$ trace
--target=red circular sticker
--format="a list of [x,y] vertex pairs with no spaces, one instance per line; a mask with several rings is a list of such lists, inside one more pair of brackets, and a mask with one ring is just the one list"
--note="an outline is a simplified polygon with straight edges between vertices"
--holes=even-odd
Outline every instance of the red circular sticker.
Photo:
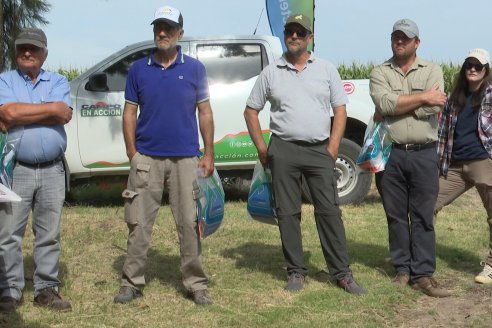
[[353,93],[355,89],[355,85],[351,82],[344,81],[343,84],[344,90],[346,94],[351,94]]

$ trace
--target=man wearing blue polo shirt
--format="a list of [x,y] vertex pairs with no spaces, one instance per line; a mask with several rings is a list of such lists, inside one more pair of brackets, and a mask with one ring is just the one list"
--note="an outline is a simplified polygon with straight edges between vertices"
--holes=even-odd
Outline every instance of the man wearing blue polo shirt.
[[[144,270],[152,230],[165,186],[169,191],[169,201],[177,228],[180,245],[182,281],[196,305],[208,305],[213,303],[207,291],[208,279],[201,262],[201,246],[198,230],[194,196],[199,193],[195,182],[197,169],[201,170],[205,176],[211,176],[214,168],[213,139],[214,127],[205,67],[200,62],[183,54],[177,43],[183,36],[183,17],[178,9],[168,6],[157,8],[152,22],[156,47],[151,55],[135,62],[129,71],[125,94],[125,104],[123,118],[123,127],[127,153],[131,167],[127,188],[123,193],[125,200],[125,220],[129,229],[127,257],[123,267],[120,292],[114,298],[115,303],[127,303],[142,296],[142,290],[145,285]],[[199,141],[196,113],[198,107],[199,126],[205,149],[203,157],[199,159]],[[140,113],[137,119],[137,108],[140,108]]]
[[35,270],[33,279],[34,287],[34,305],[62,311],[71,310],[71,304],[61,297],[58,290],[59,284],[60,228],[61,214],[65,196],[65,172],[62,158],[66,148],[67,140],[63,125],[69,122],[72,116],[69,86],[67,79],[59,74],[47,72],[41,68],[48,55],[46,35],[41,29],[27,28],[21,31],[15,40],[17,69],[0,74],[0,127],[12,134],[23,135],[15,155],[17,159],[13,173],[13,191],[23,199],[17,203],[0,203],[0,312],[13,312],[21,302],[22,292],[25,285],[21,245],[29,215],[32,210],[32,226],[34,234],[34,254]]

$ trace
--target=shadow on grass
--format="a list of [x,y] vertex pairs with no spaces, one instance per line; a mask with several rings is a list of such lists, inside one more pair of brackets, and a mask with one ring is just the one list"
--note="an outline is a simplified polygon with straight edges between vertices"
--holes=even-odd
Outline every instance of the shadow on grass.
[[[285,280],[287,275],[286,266],[281,247],[273,245],[268,245],[264,243],[254,242],[247,242],[237,247],[221,251],[223,257],[235,260],[235,266],[239,269],[247,269],[251,271],[259,271],[268,274],[274,278],[283,281]],[[311,251],[304,251],[304,260],[309,272],[319,271],[319,268],[315,268],[310,262],[311,255]]]
[[0,317],[0,327],[23,328],[48,328],[51,326],[44,324],[38,323],[26,322],[23,320],[21,315],[16,311],[16,312],[6,314],[1,312]]
[[[162,284],[168,285],[173,287],[184,295],[187,293],[181,283],[182,279],[180,268],[180,257],[172,255],[163,255],[160,251],[150,248],[148,252],[145,270],[145,275],[146,285],[152,281],[157,280]],[[113,263],[113,269],[117,272],[122,272],[123,265],[126,258],[126,249],[125,254],[117,257]]]
[[482,259],[476,255],[466,250],[456,247],[437,243],[437,257],[448,264],[450,268],[454,269],[454,270],[466,273],[475,274],[480,270],[479,264]]

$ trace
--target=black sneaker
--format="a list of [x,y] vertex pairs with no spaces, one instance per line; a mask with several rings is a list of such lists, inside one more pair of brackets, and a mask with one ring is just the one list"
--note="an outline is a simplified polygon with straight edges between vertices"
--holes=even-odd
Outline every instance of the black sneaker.
[[337,286],[343,289],[347,292],[354,295],[362,295],[367,293],[367,291],[359,285],[353,277],[352,272],[348,272],[343,278],[337,280]]
[[119,291],[119,292],[114,298],[114,302],[117,303],[128,303],[137,298],[139,298],[143,296],[142,292],[138,289],[127,286],[122,286]]
[[13,312],[16,310],[20,303],[21,302],[12,297],[8,296],[3,296],[1,297],[0,298],[0,313],[8,313]]
[[58,311],[65,312],[73,310],[69,301],[63,299],[56,289],[52,287],[50,287],[41,290],[34,300],[34,305],[47,308]]
[[212,305],[213,303],[213,301],[209,295],[207,289],[201,289],[203,290],[199,290],[192,292],[192,298],[196,305],[203,305],[201,306]]
[[285,286],[285,290],[293,292],[299,291],[303,289],[304,288],[304,284],[305,278],[302,274],[295,272],[291,273],[288,278],[287,285]]

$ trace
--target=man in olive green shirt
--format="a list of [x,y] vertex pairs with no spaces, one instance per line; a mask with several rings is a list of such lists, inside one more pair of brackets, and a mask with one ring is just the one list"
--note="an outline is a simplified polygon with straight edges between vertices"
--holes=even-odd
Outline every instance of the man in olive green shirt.
[[385,120],[389,125],[389,130],[393,143],[393,148],[380,183],[384,208],[387,216],[389,235],[390,256],[396,271],[396,276],[392,281],[398,286],[405,286],[410,283],[413,288],[433,297],[442,297],[449,296],[449,292],[439,287],[432,277],[436,267],[435,236],[433,221],[433,213],[439,187],[436,150],[437,132],[437,114],[441,111],[447,97],[443,91],[443,77],[441,68],[437,65],[417,57],[416,52],[420,44],[418,26],[410,19],[401,19],[394,24],[391,40],[393,57],[372,71],[370,81],[370,94],[376,106],[375,120]]

